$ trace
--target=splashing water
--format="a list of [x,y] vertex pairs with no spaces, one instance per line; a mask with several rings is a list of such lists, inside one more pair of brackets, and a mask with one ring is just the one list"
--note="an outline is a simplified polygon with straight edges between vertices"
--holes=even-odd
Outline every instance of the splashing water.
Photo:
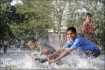
[[0,55],[1,59],[1,67],[8,67],[12,69],[15,69],[13,68],[18,69],[54,69],[52,68],[59,69],[72,69],[70,68],[77,69],[75,68],[84,69],[104,69],[105,62],[104,61],[104,55],[100,55],[99,57],[95,58],[84,58],[72,53],[71,54],[67,56],[60,60],[63,62],[60,64],[53,63],[49,64],[49,62],[42,63],[38,63],[40,62],[33,60],[35,59],[31,59],[28,55],[30,53],[26,52],[28,53],[24,52],[19,52],[21,53],[15,52],[16,53],[11,52],[13,53],[2,54]]

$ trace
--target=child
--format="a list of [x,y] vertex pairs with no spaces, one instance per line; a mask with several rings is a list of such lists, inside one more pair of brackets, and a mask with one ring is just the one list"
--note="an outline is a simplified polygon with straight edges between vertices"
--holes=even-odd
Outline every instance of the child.
[[[38,42],[37,39],[30,39],[27,44],[28,44],[28,46],[35,52],[33,52],[28,55],[32,58],[37,55],[40,54],[45,54],[46,55],[51,54],[56,51],[52,46],[46,43],[42,42]],[[36,58],[35,60],[42,60],[40,58]],[[45,58],[44,60],[46,60]]]
[[[75,28],[73,27],[69,27],[66,32],[67,36],[67,37],[69,40],[64,47],[61,48],[52,54],[48,55],[47,58],[50,63],[57,61],[71,53],[73,50],[78,49],[86,54],[86,56],[91,57],[89,56],[98,57],[100,54],[100,50],[95,44],[88,40],[79,36],[78,35]],[[50,58],[57,54],[63,52],[61,51],[65,51],[60,55],[58,55],[60,56],[52,60]]]

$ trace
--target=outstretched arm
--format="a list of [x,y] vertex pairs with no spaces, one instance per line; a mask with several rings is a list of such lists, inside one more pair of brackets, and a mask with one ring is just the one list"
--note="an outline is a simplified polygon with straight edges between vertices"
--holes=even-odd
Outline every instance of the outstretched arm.
[[58,53],[62,52],[64,49],[64,47],[61,48],[53,53],[53,54],[48,55],[47,58],[48,59],[49,59]]
[[73,51],[73,49],[71,47],[70,49],[66,51],[58,57],[56,59],[52,60],[47,60],[51,63],[54,62],[64,57],[69,54],[69,53]]

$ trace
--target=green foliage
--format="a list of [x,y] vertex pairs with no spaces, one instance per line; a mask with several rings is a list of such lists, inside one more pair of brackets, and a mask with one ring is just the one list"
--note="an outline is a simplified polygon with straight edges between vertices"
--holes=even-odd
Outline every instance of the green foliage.
[[47,33],[46,29],[51,28],[53,25],[52,19],[50,17],[51,12],[53,7],[52,6],[52,0],[48,1],[44,0],[43,1],[35,0],[31,0],[29,1],[25,0],[23,1],[23,5],[19,4],[7,8],[6,3],[9,3],[9,0],[8,1],[4,0],[0,1],[3,3],[0,6],[1,15],[0,16],[0,20],[2,20],[0,24],[0,40],[2,40],[8,38],[14,38],[18,40],[24,39],[25,40],[32,37],[42,38],[46,39],[47,37]]
[[93,17],[97,17],[98,16],[98,19],[94,19],[95,25],[96,23],[95,28],[96,28],[95,37],[96,43],[103,49],[105,49],[105,37],[104,39],[105,33],[105,19],[104,21],[105,17],[102,13],[97,13],[99,12],[95,13],[98,15],[96,16]]
[[32,37],[43,38],[43,36],[46,40],[47,33],[46,29],[51,28],[53,26],[52,19],[51,20],[50,15],[52,10],[52,6],[51,5],[52,1],[45,1],[47,0],[40,1],[36,0],[38,1],[31,0],[30,1],[22,2],[24,3],[23,5],[17,4],[16,6],[17,10],[16,13],[23,14],[25,16],[24,20],[22,24],[19,24],[15,23],[11,24],[11,28],[12,32],[15,36],[17,39],[26,39]]
[[0,0],[1,4],[3,3],[12,2],[12,0]]
[[3,4],[1,4],[0,13],[1,11],[0,16],[0,21],[1,19],[0,24],[0,40],[2,40],[10,38],[14,38],[13,34],[12,33],[8,24],[8,19],[6,13],[6,6],[3,2]]

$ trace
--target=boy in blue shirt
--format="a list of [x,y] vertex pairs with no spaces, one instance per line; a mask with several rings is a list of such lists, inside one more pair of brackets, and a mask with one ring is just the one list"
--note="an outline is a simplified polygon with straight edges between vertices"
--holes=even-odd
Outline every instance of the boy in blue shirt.
[[[67,37],[69,40],[64,47],[61,48],[52,54],[48,55],[48,57],[47,58],[50,63],[57,61],[66,56],[73,51],[73,50],[78,49],[83,52],[88,56],[91,57],[89,56],[98,57],[100,54],[100,49],[92,42],[86,39],[79,36],[78,35],[75,28],[73,27],[69,27],[66,32],[67,36]],[[52,60],[50,58],[57,54],[61,53],[64,49],[65,50],[60,56]]]

